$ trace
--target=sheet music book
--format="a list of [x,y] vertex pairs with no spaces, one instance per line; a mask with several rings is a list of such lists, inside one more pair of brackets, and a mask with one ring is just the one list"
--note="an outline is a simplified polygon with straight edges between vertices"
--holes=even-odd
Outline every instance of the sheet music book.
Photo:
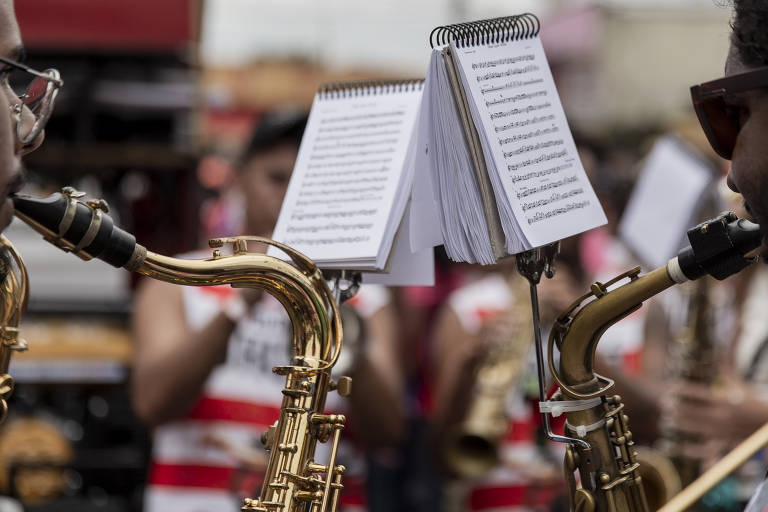
[[526,14],[476,22],[437,27],[429,37],[433,48],[427,74],[418,137],[417,168],[429,170],[429,175],[416,178],[411,215],[411,240],[414,250],[436,242],[444,243],[448,255],[455,261],[491,264],[507,256],[556,241],[606,223],[606,218],[579,159],[539,37],[539,24],[536,16]]
[[410,194],[414,171],[415,143],[414,131],[422,95],[423,80],[388,80],[339,83],[322,85],[315,96],[292,176],[273,235],[274,239],[292,246],[314,260],[320,268],[385,272],[389,277],[364,278],[366,282],[379,282],[389,284],[431,284],[433,280],[433,257],[431,249],[411,254],[409,240],[410,223],[403,221]]

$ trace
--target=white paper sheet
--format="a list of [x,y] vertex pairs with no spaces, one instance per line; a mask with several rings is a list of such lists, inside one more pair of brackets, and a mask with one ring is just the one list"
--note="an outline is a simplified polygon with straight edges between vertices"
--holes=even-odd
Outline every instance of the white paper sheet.
[[686,244],[686,231],[690,227],[697,212],[697,205],[706,188],[714,180],[713,169],[699,157],[693,154],[679,142],[669,137],[663,137],[656,142],[646,160],[619,225],[620,236],[645,265],[655,268],[665,264]]
[[444,243],[440,222],[440,209],[433,192],[432,173],[429,144],[431,124],[429,81],[427,81],[424,87],[415,136],[416,148],[413,161],[414,171],[413,186],[410,207],[410,237],[411,250],[415,252],[434,247]]
[[274,233],[274,238],[299,250],[323,266],[343,268],[380,268],[386,260],[395,230],[400,221],[412,184],[402,179],[421,95],[420,87],[403,87],[398,90],[380,91],[369,90],[330,97],[319,94],[315,98],[294,170]]
[[390,286],[433,286],[435,277],[434,262],[434,252],[432,247],[426,248],[416,251],[412,251],[410,245],[410,225],[407,207],[401,228],[396,237],[392,247],[393,251],[388,273],[363,273],[363,283],[380,284]]

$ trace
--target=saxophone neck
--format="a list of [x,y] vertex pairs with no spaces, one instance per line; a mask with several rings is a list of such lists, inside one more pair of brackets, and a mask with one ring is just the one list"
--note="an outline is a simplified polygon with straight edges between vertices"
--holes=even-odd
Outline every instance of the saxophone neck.
[[[657,269],[643,276],[639,276],[639,266],[606,283],[597,282],[593,284],[590,293],[580,298],[562,315],[556,321],[550,337],[550,353],[554,344],[560,351],[560,372],[552,372],[561,387],[566,394],[575,387],[579,393],[590,393],[600,390],[600,385],[593,370],[595,351],[602,335],[609,327],[638,309],[644,301],[671,286],[675,284],[665,266]],[[628,283],[611,290],[610,286],[624,279],[630,279]],[[583,302],[591,297],[595,299],[582,306]],[[553,360],[550,356],[549,360],[552,371]]]
[[[292,321],[294,364],[311,368],[326,369],[334,364],[341,348],[341,328],[337,305],[319,270],[309,258],[291,248],[268,239],[256,237],[237,237],[210,240],[210,245],[215,248],[231,243],[233,255],[223,255],[217,248],[210,259],[192,260],[169,257],[151,252],[138,243],[133,235],[116,226],[108,213],[108,206],[104,200],[82,200],[83,194],[66,186],[62,191],[43,198],[15,195],[13,199],[17,217],[42,234],[46,241],[85,260],[98,258],[114,266],[137,272],[150,278],[180,285],[199,286],[229,285],[262,289],[275,297],[286,309]],[[290,262],[264,254],[249,253],[246,246],[249,240],[259,241],[276,247],[288,255]]]
[[[333,365],[340,349],[341,341],[340,316],[331,292],[320,271],[312,264],[311,268],[301,268],[286,261],[264,254],[237,252],[231,255],[222,255],[216,250],[211,258],[200,260],[192,260],[170,257],[147,251],[134,271],[147,277],[174,284],[193,286],[206,286],[227,285],[261,289],[275,297],[284,307],[290,318],[293,329],[293,353],[298,360],[297,364],[318,368]],[[273,241],[263,239],[267,244]]]
[[[641,307],[643,302],[673,285],[709,275],[722,280],[755,262],[758,258],[746,256],[761,245],[760,226],[737,217],[730,211],[688,230],[689,244],[665,265],[641,277],[637,267],[605,283],[596,282],[592,286],[590,292],[581,297],[564,313],[557,320],[550,336],[549,347],[549,365],[554,378],[565,394],[578,399],[593,398],[605,393],[610,387],[610,381],[599,382],[600,378],[593,372],[595,351],[601,336],[609,327]],[[553,346],[557,346],[560,352],[560,368],[557,372],[552,359]],[[626,279],[630,281],[611,290],[612,286]]]

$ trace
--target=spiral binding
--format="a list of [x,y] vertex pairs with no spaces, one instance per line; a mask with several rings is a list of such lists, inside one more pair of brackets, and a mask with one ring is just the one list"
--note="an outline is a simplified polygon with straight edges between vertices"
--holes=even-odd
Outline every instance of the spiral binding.
[[429,39],[431,48],[447,45],[452,42],[459,48],[477,46],[530,38],[537,36],[540,29],[540,21],[534,14],[526,13],[523,14],[465,23],[461,23],[436,27],[430,34]]
[[421,90],[424,83],[424,79],[386,79],[382,80],[365,80],[327,83],[321,85],[318,90],[318,98],[323,99],[333,99],[396,93]]

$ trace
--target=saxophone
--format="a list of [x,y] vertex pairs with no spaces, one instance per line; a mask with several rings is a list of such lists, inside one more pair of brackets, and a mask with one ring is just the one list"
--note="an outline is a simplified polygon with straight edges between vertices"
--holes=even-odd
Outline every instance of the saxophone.
[[25,351],[27,347],[26,341],[20,338],[18,326],[28,301],[28,275],[22,259],[9,240],[4,236],[0,235],[0,285],[2,292],[0,299],[0,423],[4,420],[8,410],[7,401],[12,393],[14,386],[13,378],[8,374],[11,355],[14,351]]
[[[272,295],[285,307],[292,324],[292,360],[290,365],[272,368],[275,373],[285,376],[286,382],[278,420],[261,439],[270,452],[261,494],[258,498],[245,500],[243,510],[258,512],[282,512],[311,510],[321,512],[336,510],[345,467],[336,463],[340,433],[345,423],[344,415],[324,414],[327,392],[336,389],[342,397],[350,393],[351,379],[344,377],[333,383],[330,374],[342,348],[342,333],[339,312],[332,293],[320,272],[311,260],[288,246],[261,237],[239,237],[211,239],[209,244],[214,250],[211,258],[203,260],[184,260],[152,253],[136,242],[135,237],[114,225],[105,202],[79,200],[84,195],[68,187],[45,198],[13,197],[17,216],[41,234],[50,243],[85,260],[98,258],[116,267],[121,267],[154,279],[182,285],[199,286],[229,285],[262,289]],[[293,263],[263,254],[248,253],[247,241],[266,243],[283,251]],[[313,460],[316,443],[331,440],[329,460],[321,464]],[[219,248],[231,243],[233,255],[223,255]]]
[[515,298],[511,314],[516,323],[514,332],[496,333],[499,338],[491,340],[491,345],[482,358],[474,373],[475,380],[470,404],[462,422],[449,433],[443,449],[443,456],[449,469],[461,477],[478,477],[486,474],[501,462],[498,445],[508,429],[509,423],[507,412],[507,405],[510,392],[519,387],[528,355],[532,349],[531,342],[533,334],[531,324],[522,320],[530,315],[530,306],[516,284],[513,292]]
[[[640,277],[639,266],[605,283],[595,282],[588,293],[578,299],[555,322],[548,343],[549,369],[560,390],[554,398],[542,404],[542,411],[548,410],[556,414],[566,412],[566,433],[570,435],[566,451],[564,469],[570,492],[571,510],[620,512],[650,510],[644,490],[632,434],[628,425],[628,417],[620,396],[609,393],[614,382],[594,372],[594,355],[602,333],[612,325],[639,308],[644,301],[674,285],[709,274],[718,279],[723,279],[739,271],[758,259],[743,256],[759,247],[761,238],[758,225],[740,219],[729,211],[688,231],[690,244],[666,265]],[[553,358],[555,346],[560,352],[559,368],[555,366]],[[624,280],[630,281],[618,286],[613,286]],[[684,510],[688,503],[674,510]],[[580,478],[577,484],[576,470]]]
[[[681,333],[673,339],[671,358],[671,374],[676,378],[708,385],[714,384],[717,374],[716,352],[711,319],[712,312],[711,285],[707,280],[699,280],[689,286],[687,291],[688,301],[686,326],[682,328]],[[662,428],[659,443],[660,449],[671,458],[684,485],[690,484],[700,473],[700,463],[680,453],[679,446],[685,439],[682,434],[668,428]],[[693,438],[687,441],[698,441]]]

